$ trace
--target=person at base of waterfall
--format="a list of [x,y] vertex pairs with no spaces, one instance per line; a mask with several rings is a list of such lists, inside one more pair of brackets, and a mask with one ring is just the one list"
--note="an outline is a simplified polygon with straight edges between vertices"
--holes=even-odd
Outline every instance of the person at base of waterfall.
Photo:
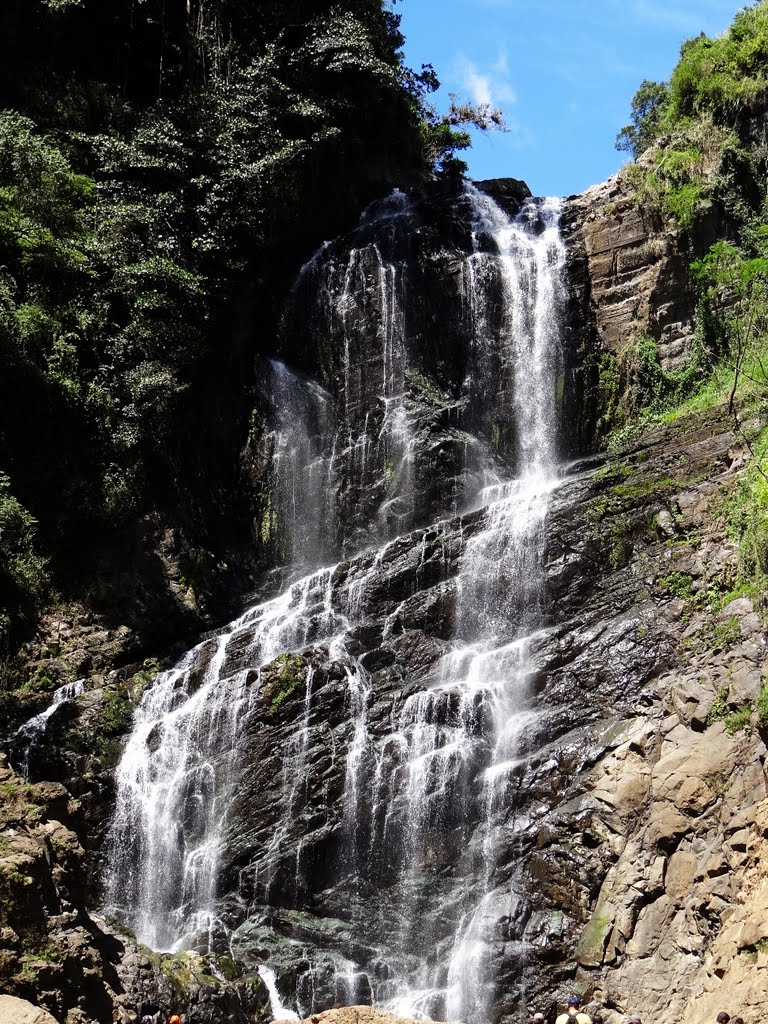
[[177,1014],[175,1014],[170,1016],[169,1020],[169,1024],[182,1024],[181,1017]]
[[545,1020],[545,1015],[541,1012],[535,1012],[530,1019],[533,1024],[544,1024]]
[[721,1011],[716,1018],[716,1024],[728,1024],[731,1019],[730,1015],[726,1011]]
[[591,1018],[587,1014],[580,1010],[581,1002],[580,997],[573,995],[568,998],[566,1012],[558,1016],[556,1020],[556,1024],[592,1024]]

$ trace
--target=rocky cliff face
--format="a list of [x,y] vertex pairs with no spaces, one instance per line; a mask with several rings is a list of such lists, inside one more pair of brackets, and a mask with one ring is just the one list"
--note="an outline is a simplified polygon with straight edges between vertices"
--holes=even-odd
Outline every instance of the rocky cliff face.
[[[546,554],[549,614],[536,642],[534,700],[498,824],[501,835],[492,885],[506,909],[489,950],[497,980],[492,1019],[513,1019],[522,1003],[545,1007],[575,985],[586,997],[613,1009],[700,1021],[708,1018],[712,1001],[691,1002],[692,995],[715,988],[715,1001],[741,997],[717,979],[718,943],[736,944],[751,968],[755,1000],[759,990],[760,909],[741,890],[740,867],[756,863],[749,836],[764,798],[763,745],[750,714],[731,736],[722,722],[746,706],[754,706],[761,685],[766,649],[761,621],[747,598],[727,602],[715,616],[708,608],[735,576],[735,549],[722,541],[716,507],[743,467],[743,452],[724,421],[715,416],[646,438],[623,457],[576,476],[558,495],[549,516]],[[408,853],[408,793],[384,806],[362,792],[349,823],[349,763],[333,751],[351,748],[359,725],[351,708],[348,668],[323,644],[286,660],[282,656],[249,682],[252,725],[240,734],[238,756],[251,767],[236,793],[227,835],[221,917],[237,960],[247,970],[266,957],[278,971],[285,994],[314,1009],[338,1000],[385,998],[404,916],[401,863]],[[482,525],[479,513],[402,538],[381,557],[349,561],[319,582],[314,599],[319,614],[327,584],[336,608],[357,590],[366,614],[350,639],[363,650],[371,697],[365,728],[373,738],[391,731],[393,711],[417,691],[403,682],[436,664],[455,619],[460,551]],[[430,842],[421,851],[421,870],[429,876],[418,913],[425,932],[432,914],[446,912],[446,891],[472,885],[466,851],[483,808],[423,824]],[[398,750],[385,748],[369,780],[387,778],[397,764]],[[229,648],[230,673],[249,665],[247,636]],[[350,877],[360,870],[366,882],[350,892]],[[296,765],[297,722],[301,723],[301,764]],[[738,986],[750,985],[750,971],[738,973]],[[356,963],[340,980],[339,963]]]
[[[67,1024],[178,1005],[203,1022],[263,1013],[267,998],[257,968],[271,965],[282,1000],[309,1014],[340,1003],[376,1001],[477,1020],[510,1021],[527,1007],[548,1010],[573,987],[614,1014],[632,1011],[698,1024],[722,1006],[760,1012],[767,935],[763,935],[764,743],[755,710],[767,658],[761,612],[747,595],[732,596],[738,553],[722,533],[722,504],[746,468],[747,454],[720,412],[662,427],[611,458],[588,455],[601,416],[599,360],[621,354],[639,318],[658,338],[666,366],[684,359],[693,309],[681,286],[686,258],[678,233],[644,221],[621,177],[568,202],[561,215],[566,250],[538,248],[550,215],[536,206],[522,242],[513,232],[528,191],[518,182],[483,183],[507,218],[503,225],[477,195],[394,196],[371,209],[354,234],[330,244],[303,270],[288,304],[278,351],[257,366],[262,396],[242,458],[257,501],[258,559],[271,570],[254,582],[267,597],[156,680],[156,662],[108,672],[125,653],[119,632],[74,630],[63,642],[76,652],[90,644],[84,691],[54,713],[47,738],[25,762],[32,780],[60,780],[59,805],[2,822],[9,859],[0,867],[10,889],[2,930],[4,983],[16,994],[36,999]],[[501,481],[527,467],[526,442],[541,425],[529,412],[545,407],[562,468],[544,490],[520,494]],[[523,299],[539,291],[560,314],[557,353],[540,392],[532,357],[501,343],[539,330]],[[189,950],[182,959],[150,954],[84,911],[104,901],[151,946]],[[17,914],[29,886],[47,893],[28,932]],[[125,795],[133,785],[162,803],[151,822]],[[117,829],[105,843],[105,826],[115,807],[113,766],[126,749],[117,777]],[[561,289],[546,293],[545,270],[556,264]],[[27,749],[17,741],[8,747],[19,771]],[[62,978],[73,963],[83,976],[69,989]],[[15,804],[23,784],[7,773]]]
[[605,181],[568,200],[565,221],[572,247],[586,262],[582,291],[588,298],[601,351],[622,360],[641,331],[657,342],[660,361],[665,370],[674,370],[690,358],[695,322],[697,297],[690,287],[688,269],[692,261],[703,256],[711,244],[724,233],[725,225],[722,212],[714,203],[706,215],[699,218],[691,231],[683,231],[671,217],[665,217],[642,201],[634,179],[624,169]]

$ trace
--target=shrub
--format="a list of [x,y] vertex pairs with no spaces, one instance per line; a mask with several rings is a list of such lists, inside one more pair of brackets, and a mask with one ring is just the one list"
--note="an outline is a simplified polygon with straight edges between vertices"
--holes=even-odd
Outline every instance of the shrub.
[[765,728],[768,728],[768,676],[763,681],[757,703],[757,713],[760,724]]
[[12,639],[13,630],[29,617],[37,600],[44,595],[49,584],[48,562],[37,550],[37,522],[10,492],[10,482],[8,477],[0,471],[0,649]]

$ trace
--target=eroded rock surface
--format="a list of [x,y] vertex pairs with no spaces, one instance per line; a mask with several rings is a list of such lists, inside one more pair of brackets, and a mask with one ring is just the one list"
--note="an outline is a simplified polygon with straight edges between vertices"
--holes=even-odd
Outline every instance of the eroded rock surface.
[[[722,228],[722,216],[715,207],[697,222],[694,236],[684,234],[672,218],[664,218],[641,200],[637,186],[624,170],[568,200],[565,220],[574,247],[583,246],[587,267],[584,289],[592,311],[601,349],[617,358],[624,355],[630,342],[641,330],[657,341],[660,360],[665,369],[673,369],[690,359],[697,296],[690,288],[688,269],[691,259],[703,256]],[[638,165],[642,168],[648,157],[641,158]]]
[[0,997],[0,1020],[5,1024],[48,1024],[53,1021],[71,1024],[104,1024],[113,1020],[129,1024],[145,1013],[183,1012],[187,1021],[208,1024],[225,1021],[249,1024],[267,1013],[267,994],[259,977],[227,983],[216,961],[189,954],[174,957],[152,953],[125,935],[115,933],[107,922],[85,910],[87,884],[84,851],[72,826],[80,825],[78,804],[59,783],[24,784],[0,756],[0,985],[6,994]]

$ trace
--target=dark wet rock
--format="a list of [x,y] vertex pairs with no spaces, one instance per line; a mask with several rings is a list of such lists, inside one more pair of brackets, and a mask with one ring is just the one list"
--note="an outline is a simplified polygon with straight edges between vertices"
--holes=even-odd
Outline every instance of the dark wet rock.
[[[688,843],[719,802],[716,764],[699,766],[681,747],[680,762],[698,781],[688,783],[665,769],[664,784],[654,782],[654,766],[670,732],[664,721],[670,699],[678,702],[675,720],[704,730],[719,685],[702,686],[682,636],[691,629],[701,642],[700,662],[730,675],[733,705],[756,694],[764,651],[762,629],[748,599],[727,608],[740,623],[738,643],[721,652],[701,633],[707,629],[704,608],[684,617],[663,581],[676,571],[708,586],[727,578],[736,552],[720,537],[706,508],[739,476],[729,455],[737,443],[719,412],[652,432],[621,456],[564,481],[552,499],[546,534],[546,595],[544,627],[531,641],[535,714],[520,742],[519,761],[509,772],[508,829],[499,848],[493,882],[509,911],[498,924],[499,941],[492,951],[499,979],[493,1019],[513,1018],[522,999],[542,1001],[551,993],[553,963],[563,991],[577,983],[599,993],[603,984],[622,986],[628,945],[642,916],[642,902],[629,906],[613,939],[600,902],[626,857],[635,856],[643,894],[648,905],[667,891],[658,867]],[[237,788],[230,821],[220,913],[233,933],[233,949],[246,974],[266,959],[276,968],[290,997],[316,982],[316,1007],[335,997],[340,963],[353,959],[365,974],[365,983],[385,993],[392,966],[387,951],[403,924],[398,881],[407,806],[400,792],[388,792],[386,807],[364,793],[350,815],[345,759],[336,752],[349,748],[355,727],[350,705],[349,669],[321,644],[267,666],[240,740],[240,754],[249,767]],[[354,600],[365,616],[349,635],[349,651],[362,656],[370,690],[366,727],[384,759],[397,757],[397,746],[387,740],[407,699],[435,681],[434,671],[452,633],[459,555],[482,524],[483,513],[473,513],[400,538],[377,556],[363,555],[334,570],[340,608]],[[424,853],[423,926],[456,904],[468,868],[464,858],[482,811],[469,802],[425,824],[433,838]],[[271,711],[289,664],[291,678],[285,716]],[[458,710],[448,697],[434,701],[434,721],[448,721]],[[304,744],[300,777],[291,778],[298,743]],[[350,892],[348,878],[363,862],[360,887]],[[382,832],[386,812],[388,844],[370,845]],[[476,785],[469,765],[463,786]],[[653,1000],[634,1003],[657,1013]],[[626,999],[642,1000],[631,984]],[[370,944],[360,942],[362,919]],[[674,861],[679,876],[688,861]],[[521,944],[534,953],[521,959]]]

